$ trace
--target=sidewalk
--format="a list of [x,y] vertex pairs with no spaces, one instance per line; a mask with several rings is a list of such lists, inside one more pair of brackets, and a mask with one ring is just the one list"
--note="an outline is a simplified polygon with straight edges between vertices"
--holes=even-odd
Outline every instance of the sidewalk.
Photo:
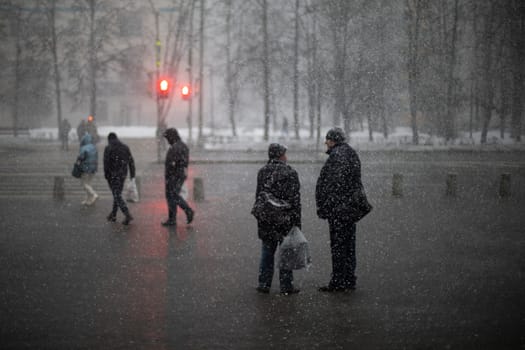
[[[440,175],[452,166],[465,163],[458,153],[453,160],[438,154],[403,157],[375,153],[363,156],[366,187],[375,210],[358,225],[358,289],[352,294],[322,294],[316,287],[329,281],[330,261],[327,223],[317,218],[313,199],[320,163],[295,165],[300,175],[303,210],[303,231],[310,242],[313,265],[309,271],[295,272],[295,283],[302,293],[285,297],[278,294],[277,273],[269,296],[255,293],[260,249],[255,220],[249,213],[253,200],[256,173],[261,164],[247,163],[194,164],[190,168],[190,178],[201,177],[205,180],[206,201],[189,203],[197,210],[194,224],[186,226],[181,212],[176,230],[160,226],[167,212],[163,191],[163,165],[151,160],[151,144],[129,141],[143,179],[143,200],[129,207],[135,219],[129,227],[104,221],[111,207],[111,197],[101,197],[93,207],[81,207],[76,196],[55,202],[49,197],[0,197],[0,267],[0,348],[5,349],[172,349],[517,349],[525,347],[524,255],[525,245],[523,209],[525,201],[523,188],[513,198],[497,200],[491,180],[502,169],[514,169],[518,178],[525,173],[519,155],[502,153],[487,159],[481,158],[457,169],[459,179],[470,179],[456,199],[442,196]],[[1,154],[5,170],[21,179],[38,170],[46,174],[61,173],[77,150],[62,152],[36,146],[12,148]],[[389,193],[391,171],[401,169],[410,173],[404,198],[393,198]],[[222,154],[208,159],[224,159]]]

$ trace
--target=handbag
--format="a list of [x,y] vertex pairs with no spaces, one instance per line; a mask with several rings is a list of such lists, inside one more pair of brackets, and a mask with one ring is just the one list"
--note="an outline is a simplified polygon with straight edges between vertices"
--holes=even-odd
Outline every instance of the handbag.
[[82,172],[81,164],[79,161],[75,161],[75,163],[74,163],[71,175],[76,178],[81,178]]
[[357,190],[352,194],[352,204],[349,211],[348,215],[351,221],[355,223],[359,221],[368,214],[372,211],[373,207],[369,202],[365,193],[362,183]]
[[278,198],[269,192],[261,191],[257,197],[251,211],[252,215],[258,220],[273,224],[280,225],[286,224],[290,222],[290,217],[289,212],[292,206],[286,201]]

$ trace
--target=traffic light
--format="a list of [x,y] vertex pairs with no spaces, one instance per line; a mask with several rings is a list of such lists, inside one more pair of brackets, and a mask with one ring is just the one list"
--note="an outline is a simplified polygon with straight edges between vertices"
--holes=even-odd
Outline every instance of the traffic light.
[[159,98],[167,98],[169,94],[170,88],[170,82],[166,79],[161,79],[158,81],[157,88],[157,93]]
[[181,89],[181,93],[182,97],[184,100],[188,100],[191,96],[191,91],[189,85],[183,85]]

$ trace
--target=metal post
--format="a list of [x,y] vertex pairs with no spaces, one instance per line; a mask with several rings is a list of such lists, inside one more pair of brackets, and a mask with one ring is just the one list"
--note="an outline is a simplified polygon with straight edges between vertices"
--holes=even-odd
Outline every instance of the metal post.
[[502,197],[509,197],[511,194],[511,176],[509,173],[505,173],[501,175],[500,183],[499,196]]
[[453,173],[449,173],[447,176],[446,183],[446,195],[448,196],[452,196],[452,197],[456,196],[457,192],[457,174]]
[[193,190],[194,200],[197,201],[203,201],[205,197],[204,196],[204,190],[203,179],[201,178],[195,177],[197,178],[194,178]]
[[64,199],[65,195],[64,177],[60,176],[56,176],[54,177],[54,181],[53,198],[56,199],[60,200]]
[[392,195],[396,197],[400,197],[403,196],[403,190],[402,192],[403,182],[403,175],[401,174],[395,173],[394,175],[393,173],[392,191]]

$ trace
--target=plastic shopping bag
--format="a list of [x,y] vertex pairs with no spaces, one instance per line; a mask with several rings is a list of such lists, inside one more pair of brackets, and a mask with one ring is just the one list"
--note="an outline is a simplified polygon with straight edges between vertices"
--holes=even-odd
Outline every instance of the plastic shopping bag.
[[185,182],[182,186],[180,191],[179,194],[184,200],[187,200],[188,196],[188,188]]
[[128,183],[126,189],[126,201],[131,202],[138,202],[139,200],[139,195],[137,187],[135,178],[132,178]]
[[279,248],[279,268],[287,270],[297,270],[307,268],[311,265],[311,260],[308,243],[304,235],[298,227],[294,226],[283,240]]

